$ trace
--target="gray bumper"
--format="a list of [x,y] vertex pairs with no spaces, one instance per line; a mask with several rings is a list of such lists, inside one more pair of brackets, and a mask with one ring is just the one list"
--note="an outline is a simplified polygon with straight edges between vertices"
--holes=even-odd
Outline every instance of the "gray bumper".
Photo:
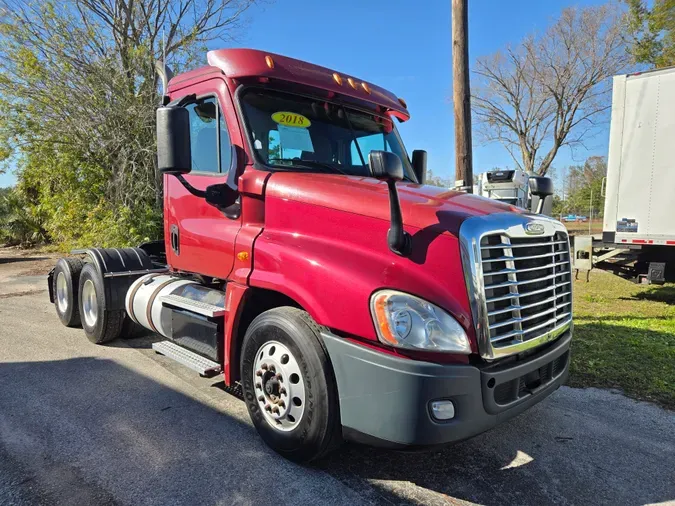
[[[568,332],[545,350],[520,361],[511,361],[480,368],[470,365],[444,365],[394,357],[353,343],[328,333],[322,334],[334,369],[338,387],[343,432],[346,438],[387,447],[432,446],[465,439],[480,433],[520,413],[543,399],[565,382],[568,374],[571,332]],[[431,401],[448,399],[455,404],[455,418],[449,421],[438,421],[432,417],[429,407]]]

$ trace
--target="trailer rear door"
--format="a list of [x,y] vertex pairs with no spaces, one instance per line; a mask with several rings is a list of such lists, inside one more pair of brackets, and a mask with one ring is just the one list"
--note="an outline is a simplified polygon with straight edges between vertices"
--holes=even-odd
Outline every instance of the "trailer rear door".
[[[662,244],[675,240],[675,68],[615,78],[612,126],[608,173],[605,230],[615,227],[616,242],[632,242]],[[620,126],[617,116],[622,112],[623,117]],[[617,103],[623,93],[623,104]],[[625,90],[616,90],[623,85]]]

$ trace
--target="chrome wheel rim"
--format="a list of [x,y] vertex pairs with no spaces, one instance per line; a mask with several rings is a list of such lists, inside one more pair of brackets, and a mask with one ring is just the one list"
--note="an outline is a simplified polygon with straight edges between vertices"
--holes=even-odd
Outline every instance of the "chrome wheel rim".
[[297,427],[301,420],[305,409],[305,399],[306,395],[303,377],[297,360],[286,346],[276,341],[268,341],[257,352],[253,374],[253,381],[256,399],[261,410],[270,425],[274,428],[281,431],[290,431]]
[[65,313],[68,309],[69,304],[68,299],[69,292],[69,288],[64,272],[59,272],[56,279],[56,300],[58,308],[61,313]]
[[82,310],[85,321],[89,327],[93,327],[96,325],[98,314],[97,296],[93,282],[91,280],[87,279],[84,284],[82,290]]

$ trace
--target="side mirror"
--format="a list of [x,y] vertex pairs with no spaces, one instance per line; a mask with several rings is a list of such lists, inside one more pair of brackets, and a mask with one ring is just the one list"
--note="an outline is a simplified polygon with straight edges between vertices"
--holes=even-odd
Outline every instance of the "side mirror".
[[404,173],[402,163],[399,157],[395,154],[390,152],[373,150],[369,155],[369,168],[372,176],[378,179],[386,181],[401,181],[404,177]]
[[188,110],[183,107],[159,107],[156,114],[157,126],[157,146],[158,166],[159,172],[176,175],[188,174],[191,170],[190,126]]
[[408,256],[411,251],[412,240],[410,235],[403,228],[402,214],[397,190],[395,182],[403,180],[404,175],[403,166],[399,157],[395,154],[390,152],[373,150],[369,153],[369,167],[372,176],[387,183],[389,192],[390,210],[390,228],[388,232],[388,245],[390,250],[396,254],[402,256]]
[[420,184],[425,184],[426,180],[427,156],[427,152],[423,150],[414,150],[412,153],[412,167],[417,179]]
[[538,176],[538,177],[529,177],[529,183],[531,194],[539,197],[544,198],[553,194],[553,181],[551,178]]
[[547,177],[535,176],[529,178],[528,182],[531,194],[536,197],[538,197],[538,201],[536,211],[537,214],[541,214],[543,209],[545,200],[554,193],[553,180]]

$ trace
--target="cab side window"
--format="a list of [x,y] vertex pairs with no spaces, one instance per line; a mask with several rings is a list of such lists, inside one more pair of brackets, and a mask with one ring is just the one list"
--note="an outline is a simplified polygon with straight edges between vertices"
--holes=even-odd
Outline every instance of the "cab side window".
[[[185,106],[189,113],[191,146],[192,172],[211,173],[228,173],[231,162],[231,145],[225,122],[218,103],[216,97],[208,97],[197,102]],[[220,150],[220,166],[219,161],[218,150]]]

